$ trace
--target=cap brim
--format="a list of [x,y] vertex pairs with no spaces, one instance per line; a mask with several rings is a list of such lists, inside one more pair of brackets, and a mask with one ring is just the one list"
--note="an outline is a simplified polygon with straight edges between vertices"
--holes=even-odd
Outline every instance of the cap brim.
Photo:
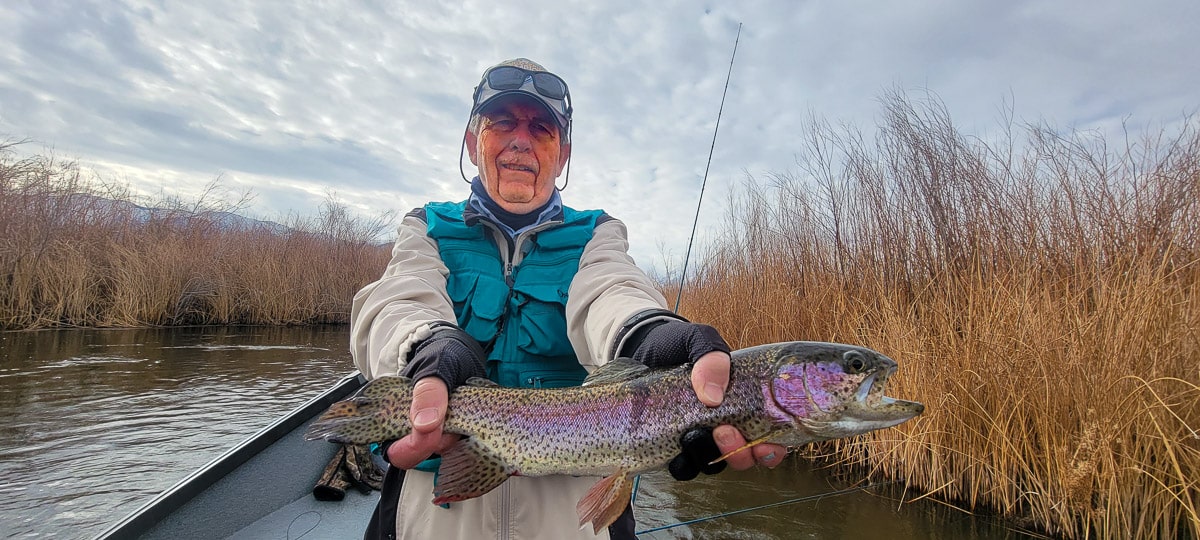
[[473,109],[473,114],[482,113],[488,109],[505,101],[524,98],[525,100],[535,102],[548,112],[557,122],[561,129],[565,129],[568,127],[569,119],[562,115],[541,96],[538,94],[521,89],[513,89],[499,92],[485,100]]

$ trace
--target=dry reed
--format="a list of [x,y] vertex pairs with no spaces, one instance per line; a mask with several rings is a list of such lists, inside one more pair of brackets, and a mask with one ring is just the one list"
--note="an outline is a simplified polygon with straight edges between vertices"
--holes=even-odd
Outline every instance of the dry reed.
[[139,207],[127,190],[84,175],[75,163],[58,161],[52,154],[18,159],[11,143],[0,143],[0,330],[69,326],[140,326],[214,324],[306,324],[347,322],[351,299],[357,290],[380,275],[391,253],[377,238],[392,220],[388,215],[368,220],[350,215],[332,196],[314,218],[290,217],[286,226],[229,219],[245,200],[233,203],[209,197],[214,187],[192,204],[169,199]]
[[716,325],[735,346],[799,338],[857,343],[882,351],[902,364],[888,393],[927,403],[927,413],[906,425],[819,449],[839,464],[907,482],[910,491],[968,509],[988,509],[1024,527],[1067,538],[1200,538],[1200,161],[1200,124],[1188,117],[1171,133],[1111,145],[1098,134],[1062,133],[1044,125],[1018,125],[1008,117],[1000,140],[987,142],[960,134],[937,99],[912,100],[900,91],[884,96],[882,121],[873,143],[853,128],[836,128],[814,118],[798,159],[799,171],[749,179],[730,205],[730,226],[713,242],[684,294],[683,314]]

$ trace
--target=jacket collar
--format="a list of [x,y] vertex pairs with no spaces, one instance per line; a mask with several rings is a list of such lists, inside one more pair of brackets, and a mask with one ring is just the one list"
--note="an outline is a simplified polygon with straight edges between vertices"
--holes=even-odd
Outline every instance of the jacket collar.
[[463,213],[463,218],[466,225],[471,226],[478,224],[481,220],[494,224],[510,238],[514,238],[522,232],[550,222],[562,222],[564,218],[564,213],[560,195],[556,190],[548,202],[539,210],[535,210],[537,217],[531,221],[515,226],[506,222],[498,216],[502,211],[488,195],[483,187],[479,177],[474,177],[472,184],[472,193],[465,206]]

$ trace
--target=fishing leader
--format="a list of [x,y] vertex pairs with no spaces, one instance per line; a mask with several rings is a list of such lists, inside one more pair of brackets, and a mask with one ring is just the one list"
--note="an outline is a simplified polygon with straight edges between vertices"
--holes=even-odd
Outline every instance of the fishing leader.
[[[664,296],[629,255],[625,224],[600,210],[576,210],[563,204],[559,193],[568,183],[573,108],[566,82],[537,63],[520,57],[486,69],[475,91],[463,145],[477,172],[465,201],[429,203],[408,213],[400,224],[391,259],[382,277],[357,293],[352,306],[351,349],[356,365],[367,378],[399,374],[416,381],[410,414],[412,433],[379,449],[390,465],[366,538],[490,538],[502,531],[512,538],[634,538],[634,519],[629,506],[615,523],[597,536],[578,524],[574,505],[597,480],[588,476],[513,477],[484,496],[440,507],[430,503],[440,453],[460,438],[442,431],[449,393],[472,377],[485,377],[508,387],[561,387],[581,384],[588,372],[616,357],[628,357],[656,368],[694,362],[691,379],[697,398],[710,408],[720,404],[729,381],[730,349],[713,327],[692,323],[668,310]],[[711,431],[684,434],[684,452],[669,464],[672,475],[682,480],[722,468],[707,466],[709,460],[742,447],[746,442],[738,429],[725,424]],[[733,469],[778,465],[786,451],[778,445],[761,444],[725,459]],[[562,189],[554,182],[567,169]]]

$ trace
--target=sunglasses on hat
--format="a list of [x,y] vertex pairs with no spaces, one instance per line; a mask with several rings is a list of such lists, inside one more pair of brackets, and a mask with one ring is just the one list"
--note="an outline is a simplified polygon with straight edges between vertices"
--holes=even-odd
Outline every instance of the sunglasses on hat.
[[475,88],[473,114],[476,113],[492,100],[500,95],[518,92],[530,95],[536,98],[554,112],[560,125],[566,127],[570,121],[572,109],[567,85],[559,76],[543,71],[532,71],[514,66],[496,66],[485,72],[480,84]]

